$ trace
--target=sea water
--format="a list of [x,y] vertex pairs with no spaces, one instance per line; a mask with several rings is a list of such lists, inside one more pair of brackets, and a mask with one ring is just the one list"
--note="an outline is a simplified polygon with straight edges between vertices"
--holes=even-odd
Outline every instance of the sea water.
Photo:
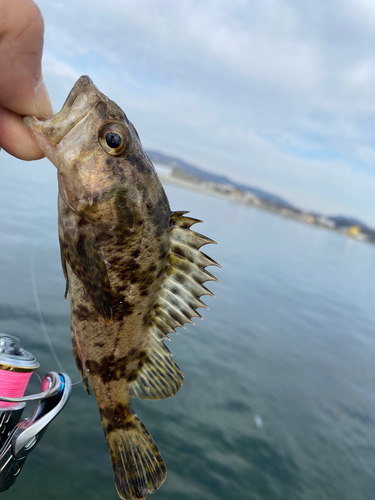
[[[206,221],[195,229],[216,240],[218,246],[209,245],[203,249],[222,265],[223,269],[209,268],[222,282],[208,285],[217,297],[204,299],[211,310],[202,312],[204,319],[172,336],[168,346],[185,375],[184,385],[176,397],[161,401],[134,401],[134,407],[154,438],[168,467],[168,479],[153,498],[163,500],[374,500],[375,490],[375,246],[355,241],[341,235],[218,198],[165,185],[172,210],[190,210],[192,216]],[[70,308],[63,298],[65,285],[60,263],[57,229],[57,192],[56,169],[45,160],[35,163],[20,162],[1,152],[0,183],[0,331],[19,336],[25,348],[36,355],[41,364],[41,377],[49,370],[60,370],[59,361],[74,382],[80,379],[71,351],[69,322]],[[79,384],[73,387],[72,397],[30,456],[14,487],[3,495],[4,499],[113,500],[117,498],[107,449],[95,400]],[[39,384],[35,377],[28,390],[38,392]],[[59,360],[50,349],[46,330]]]

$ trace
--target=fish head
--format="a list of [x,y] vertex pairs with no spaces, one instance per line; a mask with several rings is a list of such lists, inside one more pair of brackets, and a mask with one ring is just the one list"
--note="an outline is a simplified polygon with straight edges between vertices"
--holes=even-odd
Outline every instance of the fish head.
[[79,215],[90,217],[97,212],[97,205],[110,196],[119,184],[118,176],[126,170],[130,176],[135,163],[127,159],[136,151],[140,156],[145,157],[138,135],[134,127],[119,106],[99,91],[88,76],[81,76],[69,94],[61,110],[49,119],[40,120],[33,116],[24,117],[24,122],[47,157],[57,167],[58,173],[60,195],[70,208]]

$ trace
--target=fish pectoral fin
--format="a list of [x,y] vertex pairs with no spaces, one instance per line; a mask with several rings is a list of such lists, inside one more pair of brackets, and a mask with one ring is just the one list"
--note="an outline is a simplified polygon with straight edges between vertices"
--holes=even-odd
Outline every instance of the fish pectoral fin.
[[137,377],[130,385],[132,396],[141,399],[163,399],[175,395],[183,384],[184,375],[177,365],[173,360],[171,353],[161,340],[151,331],[149,337],[149,342],[144,359],[141,361],[142,365],[138,370]]
[[61,244],[61,252],[75,275],[80,279],[93,302],[98,310],[107,322],[111,322],[112,312],[112,295],[110,283],[105,262],[99,252],[95,237],[92,231],[85,230],[80,233],[77,241],[71,239],[67,233]]
[[79,340],[74,327],[72,327],[71,330],[72,348],[77,367],[82,377],[83,385],[90,397],[91,395],[87,374],[87,370],[86,365],[83,358],[82,351],[80,345]]
[[66,259],[63,252],[63,245],[61,241],[60,240],[60,244],[61,262],[64,276],[66,280],[66,286],[64,295],[64,299],[67,300],[67,296],[69,292],[69,283],[67,270],[67,266]]
[[69,282],[67,277],[66,282],[66,286],[64,295],[64,299],[67,300],[67,298],[69,291]]
[[[166,477],[166,466],[155,443],[146,428],[134,413],[116,418],[112,412],[105,410],[101,410],[102,422],[110,454],[117,491],[121,499],[128,500],[144,499],[147,494],[152,494],[162,485]],[[103,413],[109,417],[103,419]]]

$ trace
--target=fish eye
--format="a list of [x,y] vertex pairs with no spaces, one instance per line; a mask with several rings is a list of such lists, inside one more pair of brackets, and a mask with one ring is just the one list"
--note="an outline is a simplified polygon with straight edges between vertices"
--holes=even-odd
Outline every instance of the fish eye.
[[115,149],[119,148],[122,144],[122,139],[120,135],[116,133],[110,132],[106,134],[106,142],[109,147],[113,149]]
[[122,154],[126,151],[130,152],[130,146],[131,142],[129,133],[127,129],[120,123],[107,123],[99,130],[99,141],[104,151],[112,156],[118,156]]

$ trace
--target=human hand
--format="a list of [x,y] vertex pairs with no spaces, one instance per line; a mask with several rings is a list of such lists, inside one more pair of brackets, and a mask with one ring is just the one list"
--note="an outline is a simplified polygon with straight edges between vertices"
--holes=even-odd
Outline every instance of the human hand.
[[33,160],[42,158],[44,154],[32,137],[28,130],[23,124],[22,117],[26,115],[35,115],[39,118],[51,116],[53,112],[50,99],[42,75],[41,62],[43,46],[44,23],[39,9],[32,0],[0,0],[0,146],[10,154],[24,160]]

